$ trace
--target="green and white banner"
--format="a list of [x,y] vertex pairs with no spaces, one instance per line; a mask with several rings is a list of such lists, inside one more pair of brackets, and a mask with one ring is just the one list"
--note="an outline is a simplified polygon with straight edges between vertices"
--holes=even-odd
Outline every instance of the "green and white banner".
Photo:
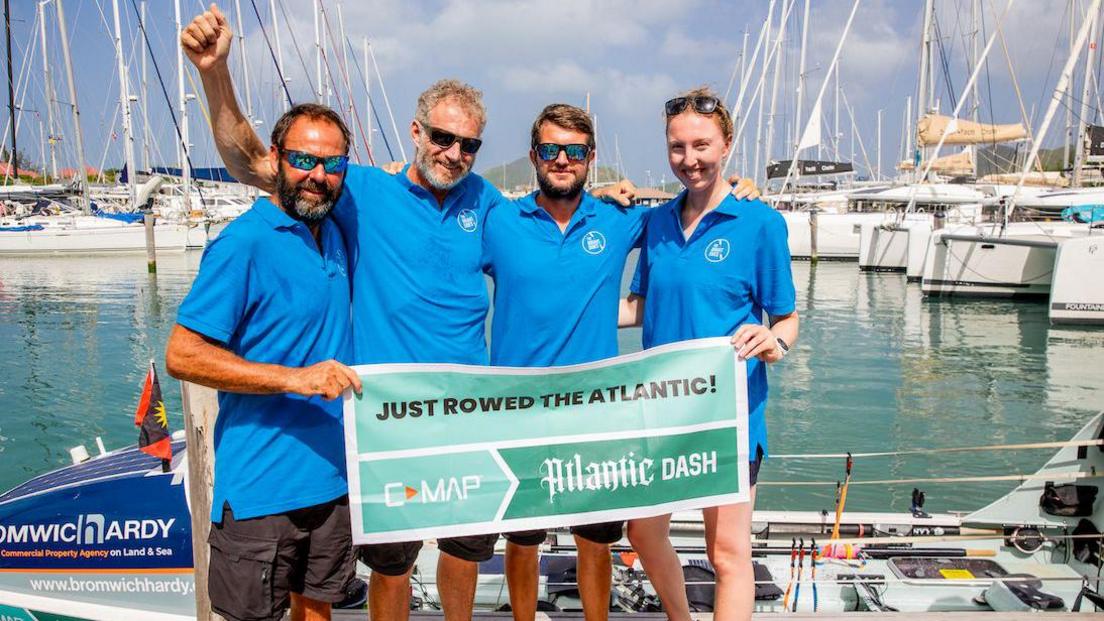
[[748,500],[747,407],[747,371],[726,337],[683,342],[583,365],[548,368],[516,368],[451,365],[389,364],[354,367],[364,383],[362,395],[345,396],[345,431],[353,533],[355,543],[395,542],[622,520]]

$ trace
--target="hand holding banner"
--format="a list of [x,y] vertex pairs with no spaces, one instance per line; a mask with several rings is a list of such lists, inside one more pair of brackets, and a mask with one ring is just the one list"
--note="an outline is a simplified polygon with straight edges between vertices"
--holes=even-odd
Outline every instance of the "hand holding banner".
[[456,365],[387,364],[354,367],[364,383],[361,396],[345,395],[346,445],[354,542],[363,544],[512,531],[628,519],[748,500],[747,407],[746,370],[726,337],[678,343],[588,364],[549,368],[511,368]]

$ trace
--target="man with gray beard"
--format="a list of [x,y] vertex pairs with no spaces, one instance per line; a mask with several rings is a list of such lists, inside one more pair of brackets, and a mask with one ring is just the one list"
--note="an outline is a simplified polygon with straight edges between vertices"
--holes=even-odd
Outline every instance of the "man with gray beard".
[[344,237],[329,215],[341,194],[350,134],[337,113],[320,105],[303,104],[293,107],[276,123],[267,155],[276,173],[275,203],[262,197],[207,246],[193,287],[181,305],[166,351],[166,367],[172,376],[219,390],[219,413],[214,434],[215,459],[209,591],[212,608],[228,620],[280,619],[290,604],[293,620],[329,620],[330,604],[342,601],[354,571],[344,454],[341,393],[350,386],[360,391],[360,379],[344,363],[351,362],[350,292]]

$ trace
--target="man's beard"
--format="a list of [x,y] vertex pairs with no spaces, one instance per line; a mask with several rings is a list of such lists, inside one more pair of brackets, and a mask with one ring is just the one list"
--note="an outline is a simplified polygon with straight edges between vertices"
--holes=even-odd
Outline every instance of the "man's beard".
[[[339,185],[334,189],[323,183],[319,183],[308,177],[296,184],[289,183],[282,166],[277,170],[277,194],[282,208],[294,219],[309,225],[321,222],[330,212],[340,196],[343,184]],[[300,190],[308,190],[320,193],[320,198],[312,199],[301,196]]]
[[577,198],[583,190],[586,182],[586,175],[578,176],[574,182],[566,188],[554,186],[547,173],[542,173],[540,169],[537,169],[537,179],[541,192],[545,197],[558,200],[563,199],[567,199],[572,200]]
[[423,144],[416,152],[415,161],[415,165],[421,177],[434,189],[442,192],[449,191],[461,182],[469,173],[471,169],[471,164],[467,165],[461,164],[462,170],[452,179],[445,178],[437,174],[434,170],[434,161],[429,153],[429,149],[427,144]]

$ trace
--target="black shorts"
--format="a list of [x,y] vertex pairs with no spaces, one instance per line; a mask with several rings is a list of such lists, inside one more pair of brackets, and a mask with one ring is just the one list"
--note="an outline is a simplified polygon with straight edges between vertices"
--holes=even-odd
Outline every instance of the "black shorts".
[[[592,524],[572,526],[570,529],[573,534],[592,542],[602,544],[612,544],[617,542],[622,538],[625,521]],[[527,531],[518,531],[504,534],[505,539],[517,545],[526,546],[533,546],[541,544],[547,537],[547,530],[531,530]]]
[[209,589],[212,609],[229,621],[264,621],[281,619],[290,604],[290,593],[297,593],[314,600],[335,603],[345,599],[345,588],[355,573],[355,559],[352,548],[348,498],[344,496],[333,501],[284,513],[242,520],[235,520],[229,504],[224,504],[222,522],[213,524],[208,540],[211,547]]
[[[359,547],[359,557],[372,571],[391,576],[400,576],[409,572],[416,562],[422,545],[422,541],[364,545]],[[438,539],[438,549],[452,556],[471,562],[485,562],[493,557],[495,544],[498,538],[498,534],[490,534]]]
[[761,448],[757,448],[756,459],[749,461],[749,485],[752,486],[756,485],[760,469],[764,459],[764,456]]

